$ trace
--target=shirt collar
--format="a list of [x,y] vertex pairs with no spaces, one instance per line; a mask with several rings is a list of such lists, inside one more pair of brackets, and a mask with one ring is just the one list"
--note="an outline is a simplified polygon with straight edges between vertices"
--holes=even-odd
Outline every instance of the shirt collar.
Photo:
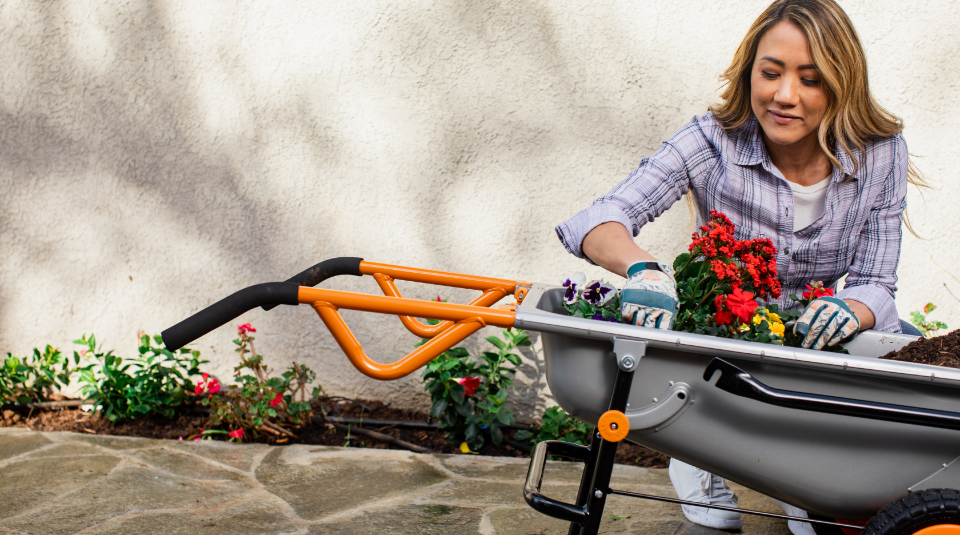
[[[737,159],[736,164],[742,166],[760,165],[769,170],[773,167],[765,148],[760,130],[759,123],[755,115],[751,114],[750,118],[740,128],[736,137],[735,147]],[[854,174],[854,161],[845,151],[834,146],[834,155],[840,163],[843,170],[842,179],[845,175],[857,180],[864,171],[865,166],[861,166]],[[859,157],[860,152],[857,148],[852,147],[855,156]]]

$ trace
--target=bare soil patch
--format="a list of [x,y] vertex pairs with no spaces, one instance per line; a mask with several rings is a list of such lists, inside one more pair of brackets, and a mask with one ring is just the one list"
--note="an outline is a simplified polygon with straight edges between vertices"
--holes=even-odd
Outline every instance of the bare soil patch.
[[907,345],[895,352],[891,352],[879,358],[905,362],[925,364],[944,367],[960,368],[960,328],[942,336],[931,338],[922,338]]

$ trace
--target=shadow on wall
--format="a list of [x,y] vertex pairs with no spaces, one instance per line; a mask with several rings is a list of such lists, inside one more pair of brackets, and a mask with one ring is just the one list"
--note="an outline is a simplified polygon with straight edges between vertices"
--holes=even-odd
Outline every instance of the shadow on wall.
[[[325,257],[359,255],[386,262],[521,278],[525,269],[541,270],[537,256],[561,254],[543,212],[560,221],[570,209],[549,192],[590,179],[608,188],[640,159],[633,154],[584,161],[584,156],[618,151],[624,132],[653,128],[654,116],[628,116],[617,102],[630,88],[603,100],[583,89],[584,67],[592,62],[559,36],[554,16],[545,5],[461,3],[416,11],[402,6],[348,7],[322,12],[311,6],[255,7],[228,13],[208,7],[147,0],[118,6],[78,2],[72,5],[34,1],[3,4],[0,68],[5,72],[0,105],[0,238],[6,258],[0,272],[0,344],[23,346],[22,338],[48,339],[52,329],[70,334],[93,329],[126,333],[143,324],[174,320],[244,285],[284,278]],[[322,329],[310,329],[285,347],[334,346]],[[398,321],[369,353],[408,345]],[[615,49],[622,36],[616,31],[591,41],[590,47]],[[380,329],[376,319],[355,328],[359,336]],[[319,20],[329,32],[304,29]]]

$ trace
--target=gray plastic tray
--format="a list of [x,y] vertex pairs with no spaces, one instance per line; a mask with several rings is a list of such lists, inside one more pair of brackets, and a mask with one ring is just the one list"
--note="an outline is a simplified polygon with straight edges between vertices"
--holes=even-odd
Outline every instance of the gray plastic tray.
[[717,474],[762,493],[828,517],[865,521],[887,504],[911,490],[960,487],[960,431],[778,407],[725,392],[714,386],[718,376],[703,380],[704,369],[715,356],[736,365],[770,387],[813,394],[956,412],[960,411],[960,370],[876,359],[916,338],[867,330],[848,346],[849,355],[775,346],[569,317],[561,304],[562,288],[537,283],[517,310],[515,327],[541,332],[548,383],[559,405],[573,416],[595,425],[608,406],[617,364],[614,348],[646,348],[636,369],[626,413],[631,423],[627,439]]

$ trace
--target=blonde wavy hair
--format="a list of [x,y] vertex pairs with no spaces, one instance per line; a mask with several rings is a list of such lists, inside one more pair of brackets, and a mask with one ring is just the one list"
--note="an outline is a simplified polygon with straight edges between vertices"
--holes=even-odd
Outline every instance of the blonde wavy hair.
[[[853,147],[859,149],[861,155],[865,154],[865,145],[871,138],[888,137],[901,132],[903,128],[902,120],[883,108],[874,98],[868,87],[867,62],[859,37],[849,17],[834,0],[776,0],[753,23],[737,50],[730,66],[720,78],[724,85],[720,103],[709,108],[724,129],[731,130],[742,126],[753,114],[751,103],[751,73],[760,39],[768,30],[781,21],[790,21],[805,33],[810,45],[810,51],[821,78],[821,85],[826,95],[828,104],[818,131],[818,140],[823,151],[834,166],[840,167],[840,163],[833,153],[832,147],[836,145],[850,157],[857,170],[863,160],[854,156]],[[908,182],[919,188],[929,187],[911,159],[908,163]],[[904,213],[904,223],[911,233],[915,234]]]

